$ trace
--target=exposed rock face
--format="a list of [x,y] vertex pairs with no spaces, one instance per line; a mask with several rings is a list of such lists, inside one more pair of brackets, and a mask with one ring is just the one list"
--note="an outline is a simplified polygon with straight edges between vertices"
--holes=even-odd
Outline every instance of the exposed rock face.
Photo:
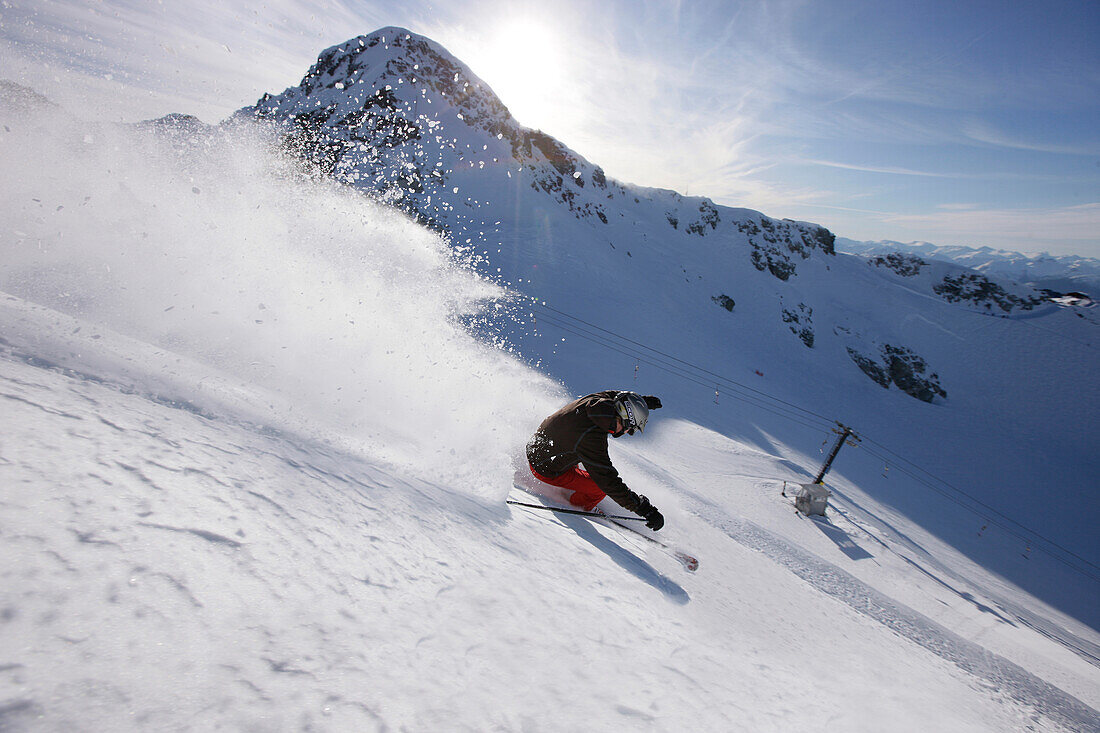
[[782,312],[782,321],[788,325],[791,332],[798,336],[808,348],[813,348],[815,340],[812,318],[813,309],[804,303],[800,303],[795,307],[790,309],[784,308]]
[[751,259],[757,270],[769,272],[780,280],[786,281],[797,272],[797,257],[802,260],[808,259],[815,248],[828,255],[835,255],[835,236],[824,228],[786,220],[778,221],[763,216],[759,221],[744,221],[737,224],[740,231],[748,236],[752,248]]
[[[639,238],[664,252],[699,250],[701,239],[709,240],[745,265],[785,283],[798,276],[800,266],[812,258],[835,257],[835,235],[819,225],[769,217],[759,212],[722,206],[706,198],[680,196],[676,192],[623,185],[546,133],[521,126],[486,84],[434,41],[398,28],[385,28],[324,50],[297,86],[264,98],[236,115],[273,124],[285,148],[317,174],[341,181],[401,208],[421,222],[467,244],[486,227],[469,224],[480,216],[478,198],[508,196],[510,210],[487,215],[496,218],[525,215],[509,225],[529,232],[563,213],[595,229],[592,242],[603,237],[612,250],[626,237]],[[817,344],[812,307],[801,302],[791,308],[780,305],[779,320],[810,349]],[[923,395],[906,375],[905,364],[917,376],[922,365],[900,353],[873,356],[891,382]],[[921,271],[922,262],[886,258],[882,262],[902,274]],[[737,303],[726,293],[710,298],[732,314]]]
[[701,236],[705,234],[709,225],[711,231],[716,230],[721,221],[718,211],[710,201],[703,201],[699,207],[700,218],[686,227],[686,231]]
[[977,248],[917,242],[902,243],[894,241],[862,242],[843,238],[838,240],[839,251],[867,257],[901,251],[920,256],[925,260],[951,263],[975,270],[994,281],[1010,281],[1029,286],[1039,291],[1053,290],[1060,292],[1074,291],[1088,293],[1094,298],[1100,297],[1100,259],[1075,255],[1053,255],[1046,253],[1031,255],[985,246]]
[[910,253],[890,252],[883,254],[869,255],[867,261],[871,267],[887,270],[900,277],[914,280],[914,287],[929,289],[936,295],[951,303],[962,303],[989,311],[995,308],[1002,312],[1029,311],[1057,296],[1049,291],[1042,291],[1014,283],[998,284],[979,272],[960,266],[941,262],[933,263]]
[[712,301],[723,308],[732,313],[736,304],[733,298],[725,294],[713,297]]
[[933,373],[926,377],[927,365],[925,360],[908,348],[885,344],[879,348],[878,353],[869,355],[848,347],[848,354],[861,370],[875,382],[888,389],[892,384],[904,392],[922,401],[931,403],[936,396],[947,398],[947,392],[940,387],[938,374]]
[[928,266],[927,262],[914,255],[899,253],[887,253],[889,254],[871,257],[868,262],[873,266],[886,268],[891,270],[903,277],[914,277],[920,274],[922,269]]
[[[495,94],[463,64],[431,40],[398,28],[386,28],[325,50],[298,85],[275,96],[267,94],[255,105],[237,113],[283,124],[287,149],[312,164],[318,172],[380,195],[429,224],[439,224],[440,213],[448,209],[448,172],[471,162],[469,148],[463,150],[448,118],[486,141],[501,141],[509,147],[509,170],[524,170],[528,186],[553,198],[579,218],[608,223],[608,213],[595,193],[625,195],[625,189],[549,135],[520,126]],[[583,200],[578,195],[588,182],[595,191]]]
[[1017,309],[1027,311],[1044,302],[1045,298],[1040,295],[1030,296],[1021,296],[1010,293],[1002,286],[975,272],[964,272],[954,276],[946,275],[941,283],[933,286],[933,291],[949,302],[965,302],[991,309],[995,306],[1007,313]]

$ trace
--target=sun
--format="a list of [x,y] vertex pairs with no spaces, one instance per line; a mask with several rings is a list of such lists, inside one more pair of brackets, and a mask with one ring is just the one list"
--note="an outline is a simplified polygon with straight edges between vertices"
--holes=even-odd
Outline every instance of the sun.
[[522,125],[538,128],[550,127],[564,116],[562,101],[569,84],[571,61],[568,52],[568,36],[556,31],[552,24],[533,18],[512,18],[504,21],[489,33],[485,42],[470,57],[467,62],[473,71],[488,84]]

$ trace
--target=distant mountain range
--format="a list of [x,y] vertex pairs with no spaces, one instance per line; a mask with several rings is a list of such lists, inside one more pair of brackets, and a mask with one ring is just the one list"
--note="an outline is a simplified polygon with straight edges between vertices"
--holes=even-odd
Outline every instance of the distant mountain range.
[[1011,280],[1041,289],[1047,289],[1063,293],[1079,291],[1095,298],[1100,297],[1100,259],[1069,255],[1056,256],[1048,254],[1030,255],[987,247],[975,248],[936,245],[928,242],[860,241],[837,237],[836,246],[839,251],[866,256],[900,253],[915,255],[927,259],[951,262],[971,268],[983,274],[994,278]]

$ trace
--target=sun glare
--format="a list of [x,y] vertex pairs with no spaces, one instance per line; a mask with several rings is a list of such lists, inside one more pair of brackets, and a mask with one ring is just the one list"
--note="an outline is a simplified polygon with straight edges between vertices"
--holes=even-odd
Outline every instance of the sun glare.
[[567,39],[560,36],[546,23],[528,19],[514,19],[501,24],[468,62],[475,73],[488,83],[520,123],[530,127],[547,128],[563,117],[562,95],[569,75],[568,70]]

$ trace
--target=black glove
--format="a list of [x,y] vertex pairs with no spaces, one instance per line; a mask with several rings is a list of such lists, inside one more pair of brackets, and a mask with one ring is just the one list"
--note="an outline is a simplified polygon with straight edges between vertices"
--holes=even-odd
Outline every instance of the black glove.
[[635,511],[646,519],[646,526],[655,531],[660,530],[664,524],[664,518],[660,513],[650,502],[647,497],[639,494],[638,499],[637,507]]
[[656,409],[663,407],[661,401],[657,396],[648,395],[643,397],[643,399],[650,410]]

